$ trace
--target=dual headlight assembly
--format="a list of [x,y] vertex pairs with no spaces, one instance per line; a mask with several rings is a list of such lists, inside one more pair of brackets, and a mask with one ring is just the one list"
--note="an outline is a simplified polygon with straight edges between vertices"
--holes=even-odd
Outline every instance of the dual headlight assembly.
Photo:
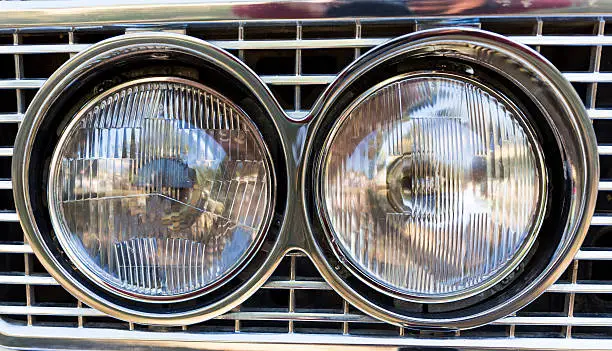
[[339,75],[316,104],[310,119],[300,122],[288,119],[262,81],[237,58],[209,44],[190,37],[159,33],[130,35],[104,41],[74,57],[49,79],[33,100],[18,135],[13,170],[16,203],[29,243],[43,264],[61,284],[83,302],[113,316],[138,323],[163,324],[188,324],[211,318],[238,306],[264,283],[287,251],[298,249],[308,254],[331,287],[356,307],[370,315],[397,325],[449,328],[465,328],[483,324],[512,313],[535,298],[560,276],[579,248],[593,213],[598,177],[598,159],[594,133],[578,96],[557,70],[533,50],[487,32],[463,29],[440,29],[403,37],[371,50]]

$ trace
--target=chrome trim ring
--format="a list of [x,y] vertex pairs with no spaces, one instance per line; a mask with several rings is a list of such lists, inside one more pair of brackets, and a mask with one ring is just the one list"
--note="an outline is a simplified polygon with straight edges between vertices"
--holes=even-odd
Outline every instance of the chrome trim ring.
[[[255,250],[260,260],[246,264],[253,269],[247,274],[241,274],[237,270],[233,276],[231,286],[223,286],[225,292],[207,300],[211,291],[217,295],[219,288],[206,292],[204,296],[193,296],[199,300],[191,300],[180,308],[173,308],[175,304],[183,301],[166,302],[163,312],[159,310],[149,311],[145,308],[136,308],[136,301],[112,294],[100,295],[100,289],[82,279],[74,278],[78,271],[73,267],[67,268],[66,263],[48,244],[50,231],[42,231],[36,219],[42,208],[33,209],[31,197],[39,189],[31,189],[30,166],[34,145],[42,124],[53,105],[59,101],[65,91],[79,87],[80,78],[95,71],[102,64],[110,62],[121,62],[131,54],[152,53],[164,60],[166,53],[176,52],[207,63],[228,74],[256,99],[271,134],[278,135],[279,150],[286,150],[278,121],[274,116],[283,116],[282,111],[263,82],[246,66],[228,53],[198,39],[182,35],[166,33],[139,33],[113,38],[99,43],[75,56],[54,73],[39,91],[32,102],[17,136],[12,173],[16,208],[26,236],[34,252],[51,275],[74,296],[88,305],[114,317],[136,323],[166,325],[183,325],[196,323],[227,312],[245,300],[264,284],[286,251],[280,241],[283,222],[276,220],[273,224],[275,236],[270,235],[271,229],[267,234],[266,250]],[[275,170],[287,174],[288,181],[293,178],[284,166]],[[287,200],[275,205],[283,210],[289,200],[289,194]],[[274,181],[275,166],[270,165],[271,174]],[[283,153],[276,158],[285,160],[287,155]]]
[[[562,274],[577,252],[587,231],[595,206],[599,168],[597,149],[593,130],[585,109],[572,87],[554,67],[535,51],[496,34],[474,29],[444,28],[414,33],[389,42],[370,51],[344,70],[319,100],[314,112],[316,117],[305,154],[309,161],[302,173],[302,189],[306,204],[305,209],[309,222],[312,258],[328,283],[348,301],[369,315],[393,324],[405,326],[421,326],[435,328],[468,328],[488,323],[516,311],[537,297]],[[330,263],[329,246],[322,241],[320,230],[326,228],[325,220],[310,193],[317,193],[315,173],[317,158],[321,158],[320,145],[313,146],[317,138],[328,133],[329,120],[336,120],[339,114],[330,114],[337,106],[355,98],[351,89],[356,83],[363,88],[366,75],[390,62],[404,62],[407,67],[410,59],[439,58],[450,61],[459,61],[491,71],[512,85],[507,89],[515,89],[528,98],[538,112],[538,117],[551,128],[563,165],[554,170],[563,174],[566,191],[563,196],[565,202],[564,214],[560,214],[560,230],[556,234],[560,244],[552,251],[549,259],[535,272],[527,268],[525,272],[536,276],[524,282],[501,301],[495,304],[484,300],[466,308],[458,307],[456,312],[432,314],[428,312],[413,313],[375,297],[378,291],[371,292],[357,283],[345,269],[346,263],[342,259]],[[491,291],[491,301],[504,292]]]
[[401,80],[419,77],[451,77],[458,80],[469,83],[481,89],[503,103],[507,108],[511,110],[517,121],[522,127],[533,149],[537,164],[537,171],[540,176],[540,197],[538,201],[538,211],[534,221],[529,228],[529,233],[520,248],[512,259],[496,274],[471,288],[458,292],[437,294],[433,296],[406,292],[375,277],[358,264],[355,260],[338,241],[339,236],[331,225],[326,225],[326,237],[339,260],[346,263],[346,267],[358,278],[378,291],[407,301],[429,303],[438,303],[458,301],[475,295],[494,286],[515,270],[528,253],[535,241],[543,220],[547,203],[547,173],[545,165],[543,151],[536,139],[535,132],[523,112],[510,100],[489,87],[478,81],[451,73],[435,72],[412,72],[398,75],[377,84],[372,87],[355,99],[343,112],[334,123],[332,128],[328,133],[314,171],[314,178],[317,183],[315,201],[325,223],[331,223],[329,212],[324,203],[323,179],[326,167],[325,161],[331,150],[334,137],[338,133],[341,126],[356,106],[380,89]]

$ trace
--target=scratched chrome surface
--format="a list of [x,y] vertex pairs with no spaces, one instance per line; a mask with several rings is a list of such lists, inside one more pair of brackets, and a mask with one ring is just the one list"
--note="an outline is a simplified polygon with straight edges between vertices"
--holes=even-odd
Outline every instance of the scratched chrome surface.
[[[612,349],[612,276],[608,271],[612,258],[612,180],[612,23],[604,14],[610,13],[612,2],[555,2],[552,9],[537,1],[530,6],[523,1],[498,2],[494,1],[447,2],[443,12],[438,2],[416,1],[393,1],[375,18],[346,17],[366,14],[373,7],[338,1],[272,3],[264,2],[251,6],[241,2],[196,4],[183,1],[173,7],[177,13],[148,10],[142,1],[115,2],[124,12],[60,1],[0,4],[0,190],[0,345],[18,348],[91,348],[120,349],[126,346],[170,348],[180,346],[204,349],[268,349],[290,343],[296,348],[318,345],[386,346],[390,349],[427,346],[472,349],[513,348],[536,349]],[[12,201],[10,166],[14,136],[29,102],[48,76],[72,55],[100,40],[143,28],[170,29],[207,40],[228,50],[251,66],[271,89],[289,116],[296,119],[307,118],[314,101],[340,70],[370,48],[396,36],[437,25],[460,24],[497,32],[537,49],[563,72],[579,93],[593,121],[598,138],[602,173],[599,185],[600,197],[587,239],[570,268],[543,296],[519,312],[484,327],[455,333],[415,331],[384,324],[360,313],[337,295],[322,279],[307,257],[297,252],[288,254],[267,283],[239,308],[212,320],[187,327],[151,327],[122,322],[86,306],[66,293],[40,265],[23,237]],[[491,16],[496,10],[509,15],[501,17]],[[320,62],[334,63],[321,67]]]

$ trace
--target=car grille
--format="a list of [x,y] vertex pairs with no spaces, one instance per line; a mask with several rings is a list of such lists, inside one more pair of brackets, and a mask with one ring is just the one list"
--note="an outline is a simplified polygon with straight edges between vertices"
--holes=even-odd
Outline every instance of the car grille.
[[[612,36],[606,36],[612,27],[604,18],[555,19],[524,18],[513,20],[481,19],[463,19],[460,24],[501,33],[536,49],[557,66],[572,83],[588,110],[598,138],[601,166],[601,178],[596,213],[584,244],[573,263],[560,279],[535,301],[515,314],[479,328],[453,333],[411,330],[382,323],[363,314],[348,304],[325,283],[307,256],[297,252],[289,253],[282,261],[269,281],[237,309],[212,320],[194,325],[167,328],[139,325],[116,320],[84,305],[69,294],[46,272],[24,240],[13,203],[10,175],[12,148],[19,124],[36,91],[53,72],[72,55],[98,41],[130,31],[129,26],[104,27],[3,30],[0,34],[0,201],[0,314],[5,322],[16,328],[76,327],[150,331],[173,333],[189,332],[203,335],[216,332],[320,333],[342,335],[391,336],[409,338],[465,339],[482,337],[597,338],[612,338],[612,215],[612,167]],[[186,34],[210,41],[234,54],[249,65],[268,85],[288,115],[296,119],[304,118],[324,89],[341,70],[372,47],[391,38],[431,26],[412,19],[368,20],[250,22],[192,23],[181,28]]]

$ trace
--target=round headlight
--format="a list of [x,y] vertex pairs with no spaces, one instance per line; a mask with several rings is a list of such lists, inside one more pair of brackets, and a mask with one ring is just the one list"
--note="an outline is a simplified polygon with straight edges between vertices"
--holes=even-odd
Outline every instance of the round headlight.
[[321,189],[324,201],[324,209],[332,229],[333,239],[353,264],[375,281],[412,299],[423,298],[431,301],[464,298],[498,282],[514,269],[530,248],[540,225],[545,202],[546,178],[541,148],[535,141],[525,116],[507,100],[475,82],[449,75],[429,74],[397,77],[368,91],[345,111],[336,124],[327,141],[323,162]]
[[263,225],[270,217],[271,183],[268,154],[261,136],[252,122],[238,107],[215,91],[193,81],[175,78],[147,78],[123,84],[97,97],[76,113],[56,146],[51,165],[48,195],[51,216],[58,239],[67,254],[83,273],[104,286],[126,294],[150,298],[178,298],[209,287],[239,267],[260,240]]

